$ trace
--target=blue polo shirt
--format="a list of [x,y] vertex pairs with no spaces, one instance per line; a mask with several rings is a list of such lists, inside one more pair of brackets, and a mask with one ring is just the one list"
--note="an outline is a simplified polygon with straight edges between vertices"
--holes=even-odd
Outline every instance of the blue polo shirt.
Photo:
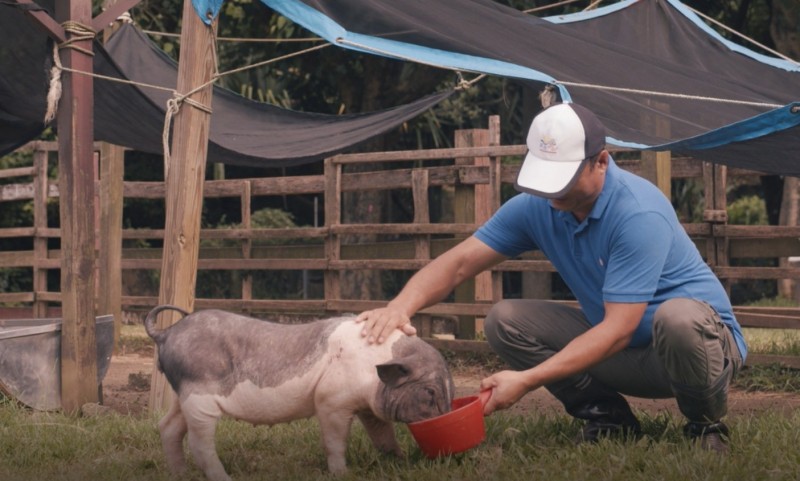
[[644,347],[652,341],[652,317],[661,303],[671,298],[690,298],[705,301],[718,312],[723,322],[732,328],[740,353],[745,359],[747,350],[740,326],[734,316],[726,291],[706,263],[681,225],[670,202],[652,183],[620,168],[610,159],[603,189],[589,215],[579,223],[572,214],[552,208],[548,199],[523,193],[511,198],[474,235],[496,251],[508,257],[515,257],[526,251],[540,249],[555,267],[578,301],[589,322],[593,325],[600,323],[605,315],[604,302],[625,303],[649,303],[631,342],[631,347]]

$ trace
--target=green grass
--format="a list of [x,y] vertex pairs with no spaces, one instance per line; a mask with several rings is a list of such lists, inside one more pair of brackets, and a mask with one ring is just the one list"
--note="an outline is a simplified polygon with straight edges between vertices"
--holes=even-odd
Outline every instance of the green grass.
[[800,356],[800,330],[788,329],[743,328],[743,334],[748,345],[749,352],[766,354],[787,355],[793,355]]
[[[422,455],[403,424],[395,428],[408,457],[401,459],[376,453],[359,424],[354,424],[347,455],[350,473],[337,479],[327,473],[316,421],[306,420],[273,427],[254,427],[227,419],[218,428],[217,447],[224,465],[235,480],[310,480],[314,479],[439,481],[454,480],[626,480],[797,480],[800,463],[800,413],[789,417],[768,412],[730,420],[732,453],[725,459],[695,449],[681,434],[681,421],[664,414],[654,417],[641,414],[645,437],[637,441],[623,442],[604,441],[597,445],[575,447],[570,441],[580,427],[566,416],[509,415],[501,412],[486,418],[487,439],[479,447],[462,454],[431,460]],[[73,418],[57,414],[33,413],[8,403],[0,406],[0,479],[5,481],[172,480],[166,469],[156,426],[157,418],[132,418],[116,415],[93,418]],[[192,465],[184,480],[204,480],[198,469]]]

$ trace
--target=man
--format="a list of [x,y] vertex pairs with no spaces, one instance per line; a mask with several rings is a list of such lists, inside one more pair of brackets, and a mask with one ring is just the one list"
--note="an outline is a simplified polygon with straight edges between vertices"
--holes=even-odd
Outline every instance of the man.
[[725,453],[728,430],[721,420],[727,409],[727,392],[730,381],[743,364],[747,348],[725,291],[679,223],[672,205],[653,184],[617,167],[605,148],[605,128],[589,109],[565,102],[545,109],[533,119],[527,140],[529,150],[518,175],[516,188],[522,192],[505,203],[475,234],[422,268],[386,307],[364,312],[358,318],[369,341],[380,343],[396,327],[413,336],[410,317],[419,310],[444,299],[461,282],[498,263],[529,250],[540,249],[553,264],[575,296],[581,308],[543,300],[504,300],[495,305],[486,318],[484,330],[492,349],[515,370],[495,373],[481,381],[481,389],[493,390],[485,409],[486,414],[511,406],[528,392],[543,386],[563,403],[568,414],[586,421],[577,442],[593,442],[604,436],[639,434],[640,425],[622,394],[651,398],[674,398],[688,421],[683,431],[705,448]]

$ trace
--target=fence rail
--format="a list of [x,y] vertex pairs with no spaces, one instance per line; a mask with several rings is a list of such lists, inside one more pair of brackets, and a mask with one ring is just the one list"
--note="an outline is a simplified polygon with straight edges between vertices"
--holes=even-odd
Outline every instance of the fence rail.
[[[503,186],[513,183],[525,146],[488,145],[500,136],[491,123],[489,130],[467,131],[456,139],[457,148],[339,155],[326,160],[323,174],[294,176],[206,181],[204,198],[239,198],[243,217],[239,228],[202,229],[198,270],[238,272],[238,298],[196,298],[196,308],[215,307],[244,312],[292,313],[317,316],[368,309],[385,304],[385,299],[347,299],[343,274],[355,271],[415,271],[471,233],[500,205]],[[800,266],[756,267],[734,265],[740,259],[800,257],[800,227],[728,225],[725,213],[725,186],[728,177],[760,175],[756,173],[707,164],[690,158],[671,158],[669,179],[703,178],[706,202],[705,222],[683,224],[711,267],[726,286],[748,279],[777,280],[800,279]],[[0,293],[0,306],[26,306],[38,318],[51,311],[61,302],[61,293],[48,291],[47,273],[61,269],[61,253],[56,245],[62,231],[47,222],[47,203],[58,199],[58,184],[47,176],[49,159],[58,148],[51,142],[36,142],[26,147],[34,152],[34,166],[0,170],[0,202],[33,202],[33,225],[0,229],[0,238],[30,239],[31,249],[0,252],[0,269],[27,269],[32,272],[33,286],[29,292]],[[423,336],[431,336],[435,316],[457,318],[459,339],[450,343],[437,341],[451,349],[485,349],[471,340],[492,303],[503,297],[503,274],[521,274],[523,288],[541,288],[555,271],[551,263],[535,253],[502,263],[457,291],[453,300],[424,309],[414,320]],[[118,285],[117,295],[105,285],[98,286],[98,297],[119,311],[140,311],[158,303],[157,293],[139,294],[122,280],[125,272],[161,270],[161,249],[126,246],[119,251],[105,249],[108,238],[100,234],[98,266],[119,266],[104,274],[105,284]],[[257,197],[315,195],[324,200],[324,226],[280,229],[252,227],[253,200]],[[407,222],[357,223],[346,222],[344,197],[351,193],[393,190],[409,191],[414,217]],[[321,298],[279,299],[256,299],[253,295],[253,274],[262,271],[311,271],[321,273],[322,294]],[[800,329],[800,308],[759,308],[735,306],[736,315],[744,327]],[[164,182],[118,182],[121,198],[163,200],[165,196]],[[129,245],[141,241],[160,242],[164,237],[164,228],[119,228],[118,240]],[[641,175],[654,171],[646,159],[627,158],[618,162],[621,167]],[[750,362],[780,362],[800,368],[798,357],[753,356]],[[98,165],[122,160],[99,155],[109,150],[97,145]],[[97,193],[112,189],[110,181],[97,175]],[[432,209],[448,213],[432,222]],[[366,164],[378,169],[366,172],[353,169]],[[430,193],[438,188],[441,200],[434,200]],[[650,178],[659,186],[665,179]]]

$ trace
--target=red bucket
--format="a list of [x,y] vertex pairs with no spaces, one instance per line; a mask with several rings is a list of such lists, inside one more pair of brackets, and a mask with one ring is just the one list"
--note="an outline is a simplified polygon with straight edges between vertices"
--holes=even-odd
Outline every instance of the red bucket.
[[486,403],[491,395],[491,390],[486,390],[475,396],[457,398],[452,401],[452,410],[445,414],[432,418],[408,424],[410,432],[424,454],[431,459],[442,456],[463,452],[480,444],[485,439],[485,430],[483,410]]

